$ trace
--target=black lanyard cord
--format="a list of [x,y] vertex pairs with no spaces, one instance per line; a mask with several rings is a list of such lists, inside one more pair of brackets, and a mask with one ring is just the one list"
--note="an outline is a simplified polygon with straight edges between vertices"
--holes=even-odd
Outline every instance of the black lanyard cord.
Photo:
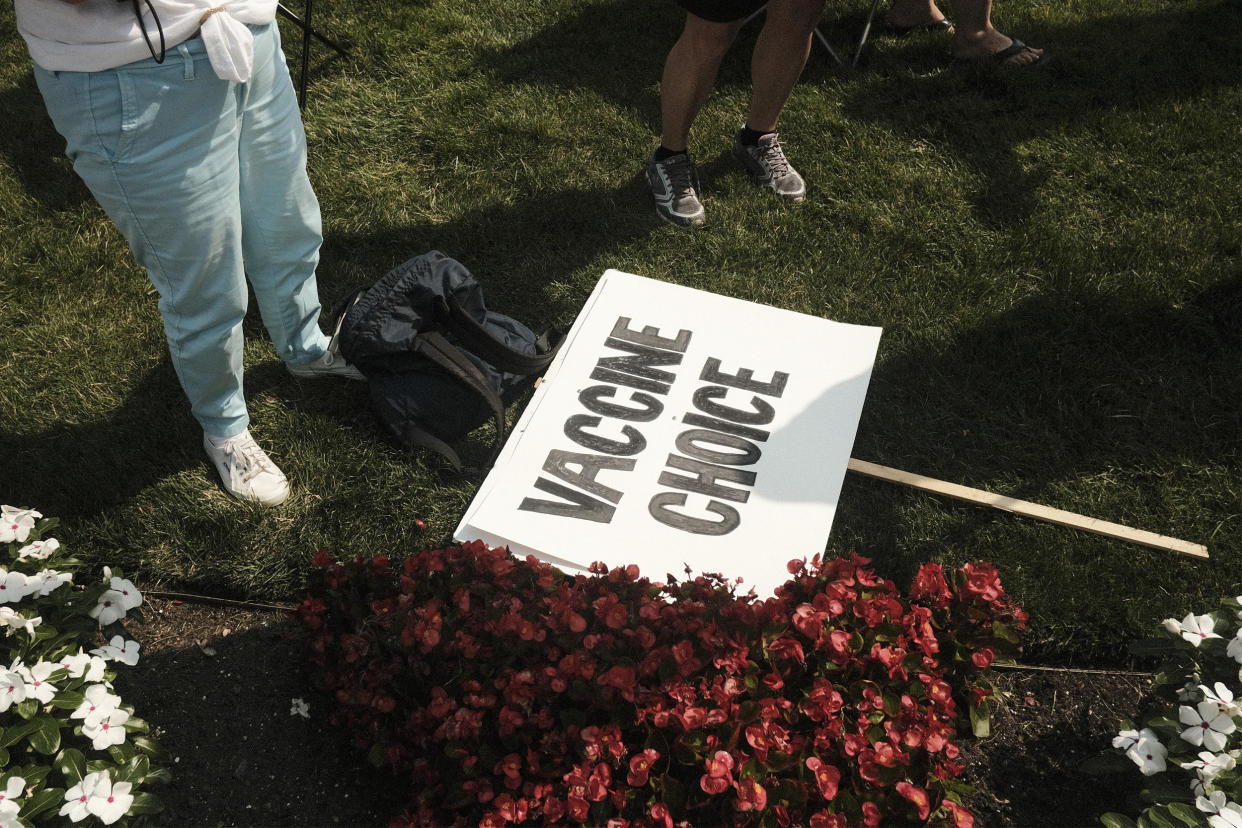
[[166,54],[166,48],[164,32],[157,13],[149,0],[144,0],[155,23],[159,35],[160,49],[158,56],[157,55],[143,18],[139,0],[133,0],[133,8],[152,58],[159,64],[163,64]]

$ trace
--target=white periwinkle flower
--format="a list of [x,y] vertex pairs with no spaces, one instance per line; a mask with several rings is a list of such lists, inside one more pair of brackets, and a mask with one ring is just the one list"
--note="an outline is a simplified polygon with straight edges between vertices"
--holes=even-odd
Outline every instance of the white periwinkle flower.
[[291,701],[291,707],[290,714],[295,716],[310,719],[309,706],[302,698],[293,698]]
[[8,710],[11,705],[20,703],[26,699],[27,693],[27,685],[21,674],[12,669],[0,668],[0,713]]
[[1227,802],[1216,814],[1209,816],[1208,821],[1211,828],[1242,828],[1242,806],[1237,803]]
[[1204,767],[1199,773],[1200,777],[1204,779],[1205,783],[1210,783],[1214,778],[1220,774],[1234,769],[1237,764],[1237,760],[1229,754],[1225,753],[1222,754],[1212,755],[1212,758],[1206,762]]
[[1145,728],[1138,735],[1138,739],[1129,748],[1126,752],[1127,756],[1138,765],[1142,773],[1147,776],[1166,771],[1166,764],[1167,750],[1154,732],[1149,729]]
[[1242,715],[1242,707],[1235,699],[1232,692],[1221,682],[1216,682],[1211,689],[1204,685],[1199,685],[1205,700],[1215,702],[1222,713],[1232,717]]
[[39,626],[42,621],[42,617],[27,618],[8,606],[0,606],[0,626],[6,626],[10,628],[10,632],[24,629],[28,634],[33,635],[35,626]]
[[1198,754],[1198,758],[1189,762],[1178,763],[1182,768],[1195,771],[1201,780],[1207,782],[1224,771],[1230,770],[1236,766],[1236,760],[1227,753],[1215,754],[1207,751],[1203,751]]
[[114,622],[124,618],[126,611],[124,604],[125,597],[118,591],[109,589],[101,595],[97,604],[90,612],[91,617],[98,619],[100,625],[105,627]]
[[57,571],[50,569],[44,569],[35,575],[28,576],[27,585],[28,594],[37,594],[41,596],[46,596],[64,584],[72,583],[73,577],[71,573]]
[[85,680],[89,683],[96,683],[105,681],[107,666],[107,662],[99,656],[91,656],[85,675]]
[[1199,810],[1209,814],[1218,814],[1223,810],[1228,802],[1226,794],[1222,791],[1215,791],[1207,796],[1198,797],[1195,802],[1196,806]]
[[1229,643],[1226,651],[1227,655],[1242,664],[1242,629],[1239,629],[1236,635]]
[[[1122,730],[1112,741],[1113,747],[1120,750],[1127,751],[1140,740],[1140,733],[1135,730]],[[1145,727],[1144,731],[1149,731]]]
[[59,666],[67,671],[70,677],[75,678],[80,678],[85,673],[91,662],[91,657],[80,650],[75,654],[62,657]]
[[28,594],[28,579],[26,575],[20,572],[7,570],[0,568],[0,603],[18,603]]
[[92,650],[91,653],[107,660],[120,661],[129,665],[137,665],[139,658],[140,643],[133,640],[126,640],[122,635],[113,636],[109,644]]
[[1219,638],[1220,636],[1213,632],[1214,620],[1211,616],[1206,614],[1198,616],[1190,613],[1180,623],[1171,617],[1163,622],[1164,627],[1171,632],[1179,635],[1197,648],[1203,641],[1209,638]]
[[38,519],[42,517],[41,513],[33,510],[25,509],[18,509],[3,504],[0,508],[0,542],[6,543],[14,541],[25,542]]
[[88,774],[66,792],[65,801],[59,812],[59,816],[68,816],[72,822],[78,822],[86,818],[91,813],[88,807],[89,800],[104,779],[111,779],[106,772],[95,772]]
[[1225,736],[1235,731],[1236,726],[1230,717],[1222,713],[1217,703],[1209,700],[1201,701],[1195,709],[1185,705],[1179,707],[1179,720],[1189,727],[1179,735],[1182,739],[1196,746],[1202,746],[1215,753],[1222,751],[1227,741]]
[[114,708],[102,717],[92,713],[85,719],[82,728],[83,735],[92,740],[92,745],[95,750],[105,750],[112,745],[118,745],[124,742],[126,737],[125,722],[131,717],[128,712],[119,708]]
[[119,782],[113,783],[105,772],[102,779],[91,792],[86,804],[88,812],[95,816],[105,825],[111,824],[123,817],[133,803],[133,797],[130,792],[132,787],[130,782]]
[[141,593],[131,581],[118,577],[111,577],[109,582],[110,590],[118,593],[122,596],[121,600],[124,610],[127,611],[141,605],[143,599]]
[[20,810],[20,804],[16,800],[23,795],[26,785],[26,780],[18,775],[9,779],[3,791],[0,791],[0,817],[11,814],[14,818]]
[[47,678],[60,666],[50,662],[39,662],[32,668],[18,666],[17,671],[26,683],[26,694],[28,698],[36,698],[42,704],[48,704],[55,697],[57,690],[55,686],[47,682]]
[[118,708],[121,701],[120,697],[110,693],[107,687],[102,684],[93,684],[86,689],[83,702],[69,717],[83,719],[87,722],[99,720]]
[[60,546],[59,541],[53,537],[47,539],[34,541],[27,545],[19,549],[18,554],[20,558],[32,558],[40,560],[48,559]]

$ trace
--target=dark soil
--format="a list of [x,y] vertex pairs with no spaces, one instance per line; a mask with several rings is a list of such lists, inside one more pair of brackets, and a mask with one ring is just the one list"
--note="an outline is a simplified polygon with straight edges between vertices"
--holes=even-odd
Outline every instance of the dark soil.
[[[401,809],[405,799],[393,777],[369,766],[328,721],[330,701],[314,693],[295,631],[283,612],[148,596],[145,625],[130,630],[142,647],[139,665],[123,669],[116,690],[148,722],[168,754],[173,784],[155,791],[166,806],[160,824],[195,826],[380,826]],[[976,788],[967,801],[980,826],[1091,826],[1105,810],[1123,811],[1139,784],[1124,788],[1083,774],[1079,767],[1085,759],[1109,747],[1119,719],[1136,716],[1150,687],[1150,678],[1137,674],[1025,669],[994,669],[1001,705],[994,718],[990,739],[961,738],[967,782]],[[291,713],[294,698],[308,702],[310,719]]]

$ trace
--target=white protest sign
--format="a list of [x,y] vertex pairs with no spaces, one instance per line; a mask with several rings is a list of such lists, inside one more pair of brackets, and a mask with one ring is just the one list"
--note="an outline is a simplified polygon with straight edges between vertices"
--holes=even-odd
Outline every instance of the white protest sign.
[[786,561],[823,552],[830,530],[879,343],[880,329],[839,323],[611,270],[603,274],[454,534],[458,540],[480,540],[572,570],[600,560],[610,567],[636,564],[653,582],[692,573],[719,573],[764,598],[787,579]]

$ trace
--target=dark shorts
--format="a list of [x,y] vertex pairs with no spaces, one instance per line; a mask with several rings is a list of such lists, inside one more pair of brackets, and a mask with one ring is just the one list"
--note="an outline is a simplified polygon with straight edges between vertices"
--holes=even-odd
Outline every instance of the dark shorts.
[[766,4],[768,0],[677,0],[678,4],[688,12],[696,16],[712,22],[731,22],[747,18]]

